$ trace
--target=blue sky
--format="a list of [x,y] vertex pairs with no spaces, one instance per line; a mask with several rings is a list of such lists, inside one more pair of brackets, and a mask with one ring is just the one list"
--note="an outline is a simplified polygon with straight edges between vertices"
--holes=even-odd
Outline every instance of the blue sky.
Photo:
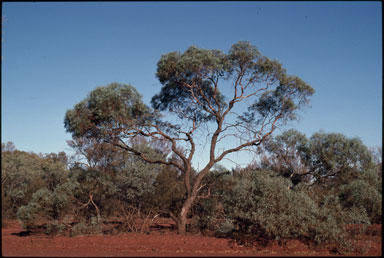
[[[17,149],[45,153],[65,151],[71,152],[65,141],[71,139],[71,135],[65,132],[63,121],[65,112],[87,96],[96,86],[106,85],[112,82],[129,83],[136,87],[143,96],[144,101],[149,104],[151,97],[160,91],[161,86],[155,76],[156,65],[161,55],[171,51],[183,51],[192,45],[209,49],[219,49],[226,53],[238,40],[247,40],[256,46],[263,55],[279,60],[290,74],[297,75],[312,86],[316,92],[311,100],[311,106],[300,113],[300,120],[286,128],[295,128],[309,136],[322,129],[326,132],[338,132],[350,137],[360,137],[367,146],[382,146],[382,22],[381,1],[347,2],[308,2],[77,2],[28,3],[16,2],[3,3],[2,16],[2,53],[1,142],[13,141]],[[204,161],[195,159],[196,164]]]

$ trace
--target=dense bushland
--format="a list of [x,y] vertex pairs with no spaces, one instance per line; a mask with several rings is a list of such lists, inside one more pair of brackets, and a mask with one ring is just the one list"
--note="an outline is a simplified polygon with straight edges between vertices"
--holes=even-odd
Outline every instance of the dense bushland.
[[[326,244],[335,246],[341,251],[350,248],[345,224],[361,224],[365,225],[381,223],[382,211],[382,169],[381,160],[365,147],[359,139],[350,139],[340,134],[315,133],[309,140],[297,131],[289,130],[278,136],[270,138],[260,151],[261,157],[260,161],[243,168],[229,170],[217,164],[202,182],[202,190],[189,215],[191,222],[190,230],[231,237],[241,242],[280,240],[295,238],[315,245]],[[68,157],[63,153],[46,155],[23,152],[2,144],[2,218],[17,218],[25,228],[32,228],[44,221],[46,233],[67,233],[71,235],[106,232],[103,228],[111,221],[121,221],[117,230],[132,231],[147,231],[149,222],[156,216],[173,216],[181,209],[186,193],[182,175],[176,168],[172,169],[163,165],[151,164],[104,143],[88,142],[78,139],[69,144],[77,151],[78,157]],[[137,142],[147,154],[162,158],[167,156],[167,146],[141,140]],[[194,170],[192,180],[199,173]]]
[[58,154],[38,155],[33,153],[29,153],[12,149],[11,150],[2,148],[2,174],[2,218],[14,218],[19,208],[24,205],[27,205],[35,192],[43,188],[53,191],[55,190],[57,186],[63,183],[67,180],[66,157],[64,151]]
[[[250,243],[255,240],[266,243],[270,239],[282,240],[287,239],[301,239],[315,245],[324,244],[331,244],[342,250],[348,247],[346,242],[347,234],[345,228],[345,224],[354,223],[364,223],[369,224],[369,219],[365,216],[361,214],[361,209],[351,210],[347,210],[341,207],[336,197],[330,196],[321,203],[317,203],[300,187],[292,188],[292,183],[287,179],[272,171],[259,169],[245,169],[237,176],[232,179],[235,183],[233,189],[224,196],[224,205],[226,212],[227,219],[232,223],[232,230],[236,239],[245,243]],[[364,217],[359,220],[348,220],[345,214],[349,213],[351,218]],[[226,226],[228,229],[228,221]]]

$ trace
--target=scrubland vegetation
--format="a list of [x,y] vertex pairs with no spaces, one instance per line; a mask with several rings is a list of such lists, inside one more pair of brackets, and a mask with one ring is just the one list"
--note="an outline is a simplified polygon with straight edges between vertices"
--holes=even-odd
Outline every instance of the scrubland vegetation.
[[[290,130],[270,140],[260,152],[264,159],[247,167],[229,170],[220,166],[215,166],[210,175],[204,179],[204,193],[193,206],[189,215],[190,221],[189,232],[231,237],[244,244],[250,244],[254,241],[267,242],[272,239],[301,239],[311,245],[329,245],[337,248],[342,252],[351,248],[346,224],[355,224],[366,225],[381,224],[382,208],[382,168],[379,149],[369,151],[358,139],[350,139],[342,135],[319,132],[308,139],[297,131]],[[148,232],[148,223],[156,216],[168,217],[178,212],[186,192],[180,172],[163,165],[152,165],[144,162],[133,155],[126,154],[105,144],[71,142],[85,162],[67,156],[63,153],[38,154],[19,151],[10,144],[2,144],[2,218],[18,219],[27,230],[44,224],[44,231],[48,234],[74,235],[96,233],[111,233],[102,230],[109,222],[117,220],[121,222],[113,232]],[[154,156],[165,155],[159,147],[143,141],[141,146]],[[273,149],[277,145],[285,145],[283,149]],[[301,143],[292,139],[299,135]],[[321,138],[321,145],[313,144]]]

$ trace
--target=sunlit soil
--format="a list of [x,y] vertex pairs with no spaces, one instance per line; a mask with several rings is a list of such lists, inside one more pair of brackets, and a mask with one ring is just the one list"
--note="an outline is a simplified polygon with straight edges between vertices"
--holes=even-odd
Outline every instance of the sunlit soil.
[[[311,249],[305,244],[298,240],[288,240],[285,244],[281,245],[277,242],[271,241],[265,246],[256,244],[251,247],[238,244],[231,239],[211,237],[193,234],[179,235],[173,230],[167,229],[155,230],[151,231],[147,234],[143,233],[121,233],[113,235],[96,235],[76,236],[72,237],[66,236],[48,236],[42,233],[33,232],[26,236],[22,236],[16,235],[23,230],[17,221],[4,221],[2,231],[2,256],[22,256],[53,257],[55,256],[68,257],[113,257],[132,256],[136,257],[145,256],[172,256],[176,257],[185,256],[216,256],[220,257],[227,256],[335,256],[336,254],[326,248],[318,249],[320,248]],[[358,237],[355,243],[355,252],[348,254],[354,256],[381,256],[382,241],[381,229],[381,225],[375,225],[370,227],[370,233]]]

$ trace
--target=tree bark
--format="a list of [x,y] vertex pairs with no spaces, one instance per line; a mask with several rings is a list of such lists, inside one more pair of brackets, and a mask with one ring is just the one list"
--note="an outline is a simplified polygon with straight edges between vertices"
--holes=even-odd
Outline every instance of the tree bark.
[[213,165],[209,163],[200,173],[196,179],[190,192],[190,194],[187,194],[187,198],[183,204],[182,208],[179,213],[176,221],[178,230],[178,234],[184,234],[186,233],[186,229],[188,214],[192,207],[192,206],[196,199],[198,195],[198,193],[201,189],[200,184],[201,186],[201,182],[204,177],[209,171]]
[[186,218],[180,218],[177,225],[178,233],[179,234],[185,234],[186,232]]
[[177,228],[178,226],[178,234],[184,234],[186,233],[186,229],[188,214],[192,206],[194,200],[193,196],[188,196],[186,201],[184,203],[181,210],[180,211],[178,217]]

